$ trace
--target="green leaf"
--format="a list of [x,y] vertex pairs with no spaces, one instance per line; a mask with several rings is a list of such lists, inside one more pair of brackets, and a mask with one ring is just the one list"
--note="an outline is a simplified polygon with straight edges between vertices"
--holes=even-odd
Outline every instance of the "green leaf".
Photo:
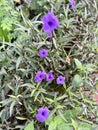
[[49,125],[48,130],[56,130],[57,124],[56,126],[55,122],[52,121]]
[[67,121],[68,122],[72,122],[71,118],[72,119],[75,119],[80,110],[80,108],[76,108],[78,109],[66,110],[65,109],[64,116]]
[[17,115],[16,119],[21,120],[27,120],[27,118],[22,117],[18,117]]
[[65,122],[60,116],[56,116],[54,119],[54,121],[57,126],[60,125],[60,124]]
[[12,115],[14,106],[15,106],[16,101],[15,100],[11,103],[10,108],[10,117]]
[[92,64],[87,64],[86,66],[86,70],[90,72],[93,71],[94,71],[95,66]]
[[[64,113],[62,113],[63,114],[63,118],[62,117],[61,114],[59,113],[60,115],[57,116],[54,116],[54,115],[51,117],[45,122],[49,127],[48,127],[48,130],[73,130],[73,127],[72,127],[72,121],[73,121],[73,126],[74,126],[74,128],[77,128],[78,126],[76,126],[76,124],[79,125],[76,122],[74,122],[74,120],[75,120],[80,110],[80,108],[77,108],[77,109],[65,110]],[[64,120],[63,118],[65,118]],[[66,121],[65,121],[66,118]]]
[[72,80],[72,86],[75,87],[79,87],[83,85],[83,81],[81,76],[77,74],[74,76],[73,82]]
[[52,103],[55,101],[49,98],[46,98],[46,100]]
[[16,62],[16,68],[17,70],[19,66],[22,60],[22,59],[21,55],[20,58],[19,56]]
[[12,22],[8,17],[4,19],[1,21],[1,26],[3,30],[8,30],[9,32],[12,28]]
[[78,130],[78,125],[76,121],[72,119],[72,125],[74,128],[74,130]]
[[78,127],[78,130],[91,130],[92,128],[93,127],[89,124],[85,123],[81,123]]
[[62,124],[56,128],[58,129],[56,130],[73,130],[73,128],[68,124]]
[[65,116],[64,118],[64,113],[62,113],[59,109],[58,111],[60,116],[65,122],[66,120]]
[[82,69],[83,65],[82,67],[82,64],[78,59],[74,58],[75,62],[76,65],[78,69]]
[[24,130],[34,130],[34,125],[32,120],[25,128]]
[[53,119],[54,118],[53,114],[52,116],[48,118],[45,122],[46,125],[49,125]]

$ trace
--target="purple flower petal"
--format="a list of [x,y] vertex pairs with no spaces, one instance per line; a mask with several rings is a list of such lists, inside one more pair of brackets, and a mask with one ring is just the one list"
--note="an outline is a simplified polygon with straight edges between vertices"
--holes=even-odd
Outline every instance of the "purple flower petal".
[[75,0],[71,0],[69,4],[70,4],[72,10],[73,9],[75,8]]
[[59,27],[59,23],[58,19],[54,14],[53,12],[48,12],[47,14],[42,17],[43,26],[43,30],[48,33],[48,37],[51,37],[52,33],[52,31],[58,27]]
[[36,117],[37,120],[42,123],[45,121],[45,117],[43,116],[41,115],[43,114],[37,114]]
[[54,78],[53,72],[49,72],[46,76],[46,81],[52,81]]
[[65,80],[65,77],[61,76],[59,76],[56,81],[58,85],[59,84],[64,84]]
[[48,51],[45,49],[41,49],[40,51],[39,49],[39,54],[40,58],[46,58],[47,54],[48,56]]
[[44,108],[42,107],[38,109],[38,113],[36,115],[36,119],[40,122],[44,122],[49,116],[49,111],[47,107]]
[[50,38],[52,38],[52,31],[51,31],[47,33],[47,37]]
[[45,80],[46,74],[44,71],[38,71],[35,76],[35,78],[36,82],[40,83],[44,78]]

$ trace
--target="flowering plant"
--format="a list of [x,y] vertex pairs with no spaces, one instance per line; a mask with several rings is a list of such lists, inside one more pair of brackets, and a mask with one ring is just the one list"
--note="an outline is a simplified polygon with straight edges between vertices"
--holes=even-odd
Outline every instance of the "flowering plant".
[[89,1],[91,0],[41,0],[0,0],[0,16],[1,20],[0,31],[0,128],[6,130],[12,130],[10,129],[21,130],[87,130],[98,129],[98,119],[97,115],[98,111],[97,109],[98,105],[98,49],[97,41],[98,43],[97,15],[98,11],[97,4],[97,0]]

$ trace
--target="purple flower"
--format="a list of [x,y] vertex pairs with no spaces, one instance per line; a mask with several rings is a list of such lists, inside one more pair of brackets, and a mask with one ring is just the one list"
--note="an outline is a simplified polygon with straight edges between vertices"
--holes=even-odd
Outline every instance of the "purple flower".
[[59,76],[56,81],[58,85],[59,84],[64,84],[65,80],[65,77],[61,76]]
[[75,0],[71,0],[70,3],[71,8],[74,9],[75,7]]
[[53,72],[49,72],[46,76],[46,81],[50,81],[53,80],[54,77]]
[[48,55],[48,51],[45,49],[41,49],[40,51],[39,49],[39,54],[40,58],[44,58]]
[[42,107],[38,109],[38,113],[36,114],[36,118],[38,121],[43,123],[49,116],[49,111],[47,107],[42,108],[44,107]]
[[58,27],[59,27],[59,23],[58,19],[54,14],[53,12],[48,12],[47,14],[42,17],[43,26],[43,30],[48,33],[48,37],[52,37],[52,31]]
[[35,78],[36,82],[40,83],[44,78],[45,80],[46,74],[44,71],[38,71],[35,76]]

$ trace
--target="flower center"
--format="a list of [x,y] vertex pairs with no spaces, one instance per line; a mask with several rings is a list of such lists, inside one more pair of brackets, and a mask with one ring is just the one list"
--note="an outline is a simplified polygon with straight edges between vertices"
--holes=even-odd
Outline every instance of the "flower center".
[[38,76],[41,78],[42,78],[42,75]]
[[45,114],[43,111],[42,113],[43,117]]
[[43,52],[43,56],[45,53],[46,52]]
[[53,23],[51,21],[48,22],[48,23],[50,27]]
[[49,78],[52,78],[51,74],[50,76],[49,74]]

